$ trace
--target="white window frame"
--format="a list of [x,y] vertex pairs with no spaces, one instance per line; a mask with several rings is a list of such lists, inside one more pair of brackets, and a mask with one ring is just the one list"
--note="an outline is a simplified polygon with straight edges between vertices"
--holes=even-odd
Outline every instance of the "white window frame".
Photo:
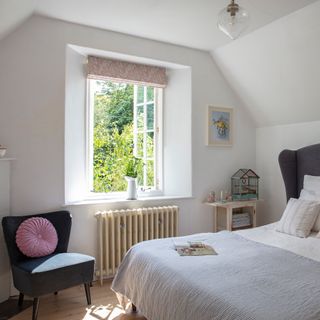
[[[157,191],[162,190],[162,122],[162,113],[163,89],[159,88],[154,88],[154,97],[153,101],[147,101],[147,90],[148,86],[144,86],[144,101],[139,103],[137,102],[138,90],[139,85],[135,85],[134,88],[134,154],[137,158],[137,143],[138,133],[143,134],[143,142],[144,140],[143,149],[143,160],[145,164],[149,160],[154,160],[154,188],[149,191]],[[154,132],[154,155],[152,159],[147,157],[147,133]],[[154,125],[153,129],[147,129],[147,108],[149,104],[154,104]],[[144,130],[138,130],[137,123],[137,111],[138,107],[143,107],[144,123]],[[144,186],[146,186],[147,166],[144,166]]]
[[[163,95],[164,93],[162,88],[155,88],[154,93],[154,113],[155,117],[154,122],[154,169],[155,189],[149,189],[139,188],[138,193],[138,197],[152,197],[163,196],[163,116]],[[92,82],[96,80],[87,79],[86,119],[86,172],[87,198],[96,198],[100,199],[105,198],[110,199],[119,198],[123,198],[125,192],[115,192],[101,193],[93,192],[93,152],[94,112],[94,88]],[[137,87],[138,86],[134,85],[134,101],[136,101]],[[134,126],[134,140],[137,136],[137,132]],[[144,108],[144,120],[146,125],[146,111]],[[145,86],[143,90],[147,90],[147,86]],[[134,113],[136,112],[136,108],[134,106]],[[146,93],[144,97],[146,100]],[[136,140],[134,144],[136,147]],[[144,143],[145,145],[145,138]]]

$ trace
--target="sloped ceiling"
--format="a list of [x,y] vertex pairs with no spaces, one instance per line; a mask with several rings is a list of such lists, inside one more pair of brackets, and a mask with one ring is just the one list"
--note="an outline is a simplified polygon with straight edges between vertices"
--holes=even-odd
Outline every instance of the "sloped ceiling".
[[[228,43],[231,41],[217,29],[217,16],[220,10],[228,4],[229,0],[147,0],[31,0],[0,0],[0,36],[5,34],[33,12],[50,17],[81,24],[125,33],[133,35],[205,50],[210,50]],[[250,12],[251,18],[250,26],[246,32],[249,33],[275,20],[309,4],[317,0],[238,0],[239,4],[244,7]]]
[[212,52],[214,59],[233,88],[245,104],[259,127],[320,120],[320,65],[319,61],[320,53],[320,0],[288,16],[282,18],[240,39]]
[[216,27],[217,14],[230,0],[134,0],[0,0],[0,39],[34,13],[72,22],[121,32],[152,39],[179,44],[199,49],[210,50],[214,59],[229,82],[251,114],[258,127],[320,120],[320,87],[319,83],[320,65],[319,61],[320,51],[320,0],[239,0],[237,1],[251,12],[251,24],[248,33],[232,43]]
[[19,25],[25,21],[34,11],[36,3],[36,0],[0,0],[0,39],[4,37],[8,34]]

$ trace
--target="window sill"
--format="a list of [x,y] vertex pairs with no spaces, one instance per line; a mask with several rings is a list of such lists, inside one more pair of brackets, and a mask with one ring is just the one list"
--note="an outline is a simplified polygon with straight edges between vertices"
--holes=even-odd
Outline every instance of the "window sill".
[[72,202],[68,202],[63,206],[70,206],[85,205],[98,204],[102,204],[107,203],[105,204],[122,203],[126,204],[133,203],[145,203],[154,201],[169,200],[193,199],[195,198],[191,196],[155,196],[153,197],[141,197],[135,200],[129,200],[120,198],[112,199],[89,199]]

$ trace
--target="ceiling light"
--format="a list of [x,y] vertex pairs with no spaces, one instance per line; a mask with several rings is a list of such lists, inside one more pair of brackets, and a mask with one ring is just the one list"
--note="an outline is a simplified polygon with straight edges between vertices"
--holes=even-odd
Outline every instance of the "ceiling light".
[[218,18],[218,28],[233,40],[239,37],[240,34],[248,27],[249,21],[249,15],[247,11],[243,8],[236,4],[234,0],[231,0],[231,3],[219,13]]

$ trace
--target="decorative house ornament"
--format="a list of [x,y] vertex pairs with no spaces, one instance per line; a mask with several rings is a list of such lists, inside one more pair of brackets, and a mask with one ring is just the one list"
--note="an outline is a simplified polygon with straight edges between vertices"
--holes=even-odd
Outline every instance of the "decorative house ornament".
[[259,198],[259,177],[253,170],[249,169],[239,169],[231,178],[231,184],[232,200],[255,200]]
[[248,27],[250,18],[248,13],[245,9],[241,7],[233,0],[232,0],[230,4],[219,13],[218,18],[218,28],[229,37],[233,40],[237,39],[244,30]]

